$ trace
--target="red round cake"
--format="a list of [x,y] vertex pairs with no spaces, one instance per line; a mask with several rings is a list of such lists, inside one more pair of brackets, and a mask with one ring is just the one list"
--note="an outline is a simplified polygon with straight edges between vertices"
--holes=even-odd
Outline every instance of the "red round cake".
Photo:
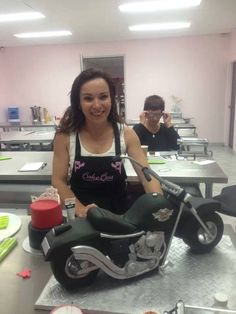
[[43,229],[51,228],[62,223],[63,220],[62,211],[60,204],[53,200],[48,200],[44,199],[46,200],[38,200],[34,202],[30,205],[31,211],[31,219],[32,225],[34,228]]

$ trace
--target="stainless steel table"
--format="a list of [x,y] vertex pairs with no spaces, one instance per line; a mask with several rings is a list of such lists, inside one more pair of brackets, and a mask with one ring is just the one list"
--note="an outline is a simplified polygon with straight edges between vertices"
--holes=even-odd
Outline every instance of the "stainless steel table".
[[[13,314],[17,313],[30,314],[48,314],[50,310],[35,310],[35,304],[44,288],[47,284],[52,274],[49,263],[45,262],[42,256],[31,255],[23,250],[22,243],[28,234],[27,227],[30,220],[30,216],[20,216],[22,223],[22,227],[15,236],[18,240],[18,244],[6,257],[0,264],[1,283],[0,286],[0,298],[1,314]],[[179,259],[179,263],[169,269],[167,273],[167,277],[172,276],[172,273],[176,271],[176,267],[178,267],[179,281],[173,282],[172,288],[168,290],[169,284],[165,285],[164,296],[170,299],[170,303],[165,303],[166,309],[172,308],[177,299],[173,299],[171,293],[173,294],[173,287],[177,288],[178,292],[184,290],[187,285],[188,294],[193,296],[191,288],[195,281],[186,277],[186,269],[195,270],[199,269],[199,265],[191,263],[193,257],[189,260],[187,254]],[[148,290],[143,291],[143,285],[146,279],[144,278],[130,287],[130,282],[124,290],[125,303],[129,300],[127,293],[128,289],[132,288],[132,294],[139,284],[141,294],[137,294],[139,298],[142,293],[150,297]],[[199,272],[196,280],[203,282],[202,287],[207,290],[206,296],[208,299],[213,296],[212,283],[212,279],[206,285],[206,279],[201,279],[203,274]],[[231,276],[227,273],[219,271],[219,261],[216,265],[218,282],[222,277],[226,281],[228,280],[228,287],[234,287],[232,283],[233,277],[233,267]],[[226,260],[230,257],[229,252],[230,246],[226,241],[225,251],[221,253],[220,248],[213,253],[215,257],[225,262],[224,253],[226,253]],[[23,279],[15,274],[21,271],[26,267],[32,270],[31,279]],[[225,234],[230,236],[235,247],[236,238],[231,226],[226,225]],[[160,278],[156,278],[154,283],[147,277],[150,293],[155,293],[154,284],[166,276]],[[235,290],[231,290],[229,297],[231,308],[235,308]],[[71,298],[75,303],[78,301],[77,294],[73,293],[66,298]],[[113,302],[122,302],[122,295],[116,295]],[[170,258],[171,262],[179,253],[180,249],[178,245],[178,249]],[[58,291],[58,288],[49,298],[56,299]],[[99,293],[99,297],[107,291],[100,288]],[[63,300],[66,293],[63,290],[59,297]],[[182,289],[178,289],[178,282],[183,282]],[[115,289],[114,282],[110,281],[110,285],[107,288],[111,287]],[[204,257],[209,269],[208,255]],[[143,300],[144,306],[148,301],[148,297]],[[93,311],[84,311],[85,314],[94,313]],[[219,292],[223,288],[219,286]],[[86,300],[86,294],[82,296]],[[197,304],[200,305],[201,298]],[[121,283],[117,288],[122,287]],[[158,303],[154,305],[158,308]],[[188,263],[184,262],[187,258]],[[112,292],[112,288],[108,293]],[[195,297],[197,298],[199,291]],[[113,300],[109,300],[111,304]],[[167,283],[172,282],[167,280]],[[213,273],[215,268],[213,267]],[[142,314],[144,311],[140,311]]]
[[[0,152],[0,156],[10,157],[12,159],[4,160],[0,160],[0,183],[33,183],[50,184],[51,180],[52,168],[52,162],[53,152],[41,152],[43,151],[35,152],[28,151],[26,152],[16,152],[7,151],[3,152]],[[42,162],[47,163],[45,167],[37,171],[23,172],[17,171],[25,164],[31,162]]]
[[194,124],[184,123],[178,123],[174,124],[174,127],[176,131],[177,131],[180,136],[195,136],[196,134],[196,126],[192,125]]
[[6,132],[7,131],[13,130],[17,130],[21,131],[27,129],[39,129],[41,128],[46,129],[44,128],[55,130],[57,126],[55,123],[47,123],[49,124],[41,123],[26,123],[22,122],[20,123],[0,123],[0,129],[1,129]]
[[[11,132],[1,132],[0,135],[0,143],[5,145],[7,150],[11,150],[11,146],[16,144],[21,145],[21,150],[30,149],[30,145],[38,143],[41,145],[44,143],[51,144],[53,141],[55,133],[55,131],[46,132],[26,131],[13,131]],[[26,145],[26,149],[24,146],[22,145]]]
[[[0,160],[0,203],[2,207],[13,208],[27,208],[29,203],[31,202],[31,196],[33,195],[37,196],[43,193],[47,187],[51,186],[52,160],[53,152],[33,152],[29,151],[25,152],[17,152],[7,151],[5,152],[0,152],[0,156],[10,157],[13,159],[5,160]],[[48,164],[45,167],[37,171],[27,172],[19,172],[18,170],[28,162],[43,162]]]
[[196,126],[192,124],[188,123],[176,123],[174,126],[174,128],[179,129],[196,129]]
[[[195,163],[194,161],[182,160],[178,160],[176,161],[165,159],[163,164],[151,164],[150,167],[162,177],[167,179],[172,182],[179,183],[205,183],[205,197],[212,197],[213,183],[228,183],[228,178],[221,168],[216,162],[209,164],[203,166]],[[137,176],[131,164],[128,160],[125,160],[125,167],[129,183],[130,182],[138,182]]]
[[[12,157],[12,159],[0,161],[0,184],[20,184],[24,183],[37,184],[51,184],[52,164],[52,160],[53,152],[1,152],[0,155],[5,156]],[[182,183],[204,183],[206,187],[205,196],[210,198],[212,195],[212,188],[214,183],[227,183],[228,179],[226,175],[216,162],[209,164],[203,166],[187,160],[176,160],[176,161],[165,159],[163,164],[150,164],[151,168],[161,176],[173,182]],[[35,172],[17,172],[26,162],[35,162],[37,161],[42,161],[47,163],[46,167]],[[137,175],[129,161],[125,159],[125,167],[127,174],[127,180],[130,182],[138,182]]]
[[[52,274],[49,263],[44,262],[43,257],[41,256],[32,255],[24,251],[22,247],[22,243],[28,234],[27,227],[30,217],[28,216],[20,216],[22,223],[22,227],[15,236],[18,240],[18,244],[5,258],[0,264],[1,283],[0,286],[0,306],[2,314],[8,314],[19,313],[30,314],[34,313],[41,314],[49,313],[50,311],[34,310],[34,305],[42,290]],[[31,279],[23,279],[15,274],[21,272],[26,267],[31,269]]]

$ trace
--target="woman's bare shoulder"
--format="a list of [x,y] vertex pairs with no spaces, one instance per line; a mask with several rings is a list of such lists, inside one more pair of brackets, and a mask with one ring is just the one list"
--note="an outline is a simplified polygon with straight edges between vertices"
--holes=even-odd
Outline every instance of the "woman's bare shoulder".
[[70,134],[63,133],[59,132],[60,133],[56,133],[55,136],[54,141],[54,145],[61,146],[68,146],[69,144],[70,138]]
[[124,136],[127,138],[132,138],[136,136],[136,134],[134,130],[130,126],[124,125]]
[[139,141],[139,140],[136,133],[135,132],[132,128],[128,126],[124,126],[124,137],[127,148],[130,146],[136,145]]

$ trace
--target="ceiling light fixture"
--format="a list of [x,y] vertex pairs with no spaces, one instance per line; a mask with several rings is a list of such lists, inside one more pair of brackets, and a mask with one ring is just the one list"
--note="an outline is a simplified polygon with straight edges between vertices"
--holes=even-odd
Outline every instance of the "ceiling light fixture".
[[39,12],[23,12],[21,13],[4,14],[0,14],[0,22],[8,22],[21,21],[26,20],[41,19],[46,17],[41,13]]
[[69,36],[73,34],[69,31],[62,30],[64,31],[56,31],[38,32],[24,33],[14,34],[15,37],[20,38],[33,38],[48,37],[52,37]]
[[119,10],[122,12],[127,12],[132,13],[141,12],[139,13],[145,12],[162,11],[167,10],[182,9],[200,5],[201,1],[202,0],[159,0],[155,1],[147,1],[128,3],[123,4],[119,6]]
[[191,24],[190,22],[171,22],[169,23],[159,23],[145,24],[141,24],[137,25],[129,26],[129,30],[132,31],[155,31],[170,30],[174,30],[188,28],[192,25]]

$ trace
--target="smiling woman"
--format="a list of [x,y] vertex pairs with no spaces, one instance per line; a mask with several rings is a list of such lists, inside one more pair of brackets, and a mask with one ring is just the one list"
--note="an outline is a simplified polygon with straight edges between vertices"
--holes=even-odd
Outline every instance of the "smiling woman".
[[[114,85],[110,77],[104,72],[93,69],[89,69],[80,73],[74,81],[72,86],[70,98],[71,102],[71,106],[67,109],[61,121],[54,143],[53,173],[52,180],[53,185],[57,188],[62,201],[64,202],[66,198],[76,197],[76,202],[75,211],[77,216],[86,217],[88,210],[93,207],[102,207],[116,213],[124,213],[129,207],[134,199],[128,196],[126,185],[126,175],[123,164],[119,161],[115,161],[114,157],[125,153],[137,160],[143,165],[148,167],[147,159],[142,150],[137,136],[135,132],[122,124],[118,115],[115,98],[115,90]],[[146,181],[141,171],[136,169],[138,175],[146,192],[161,192],[160,183],[151,179],[150,183]],[[67,185],[69,180],[70,187]]]
[[103,56],[87,57],[81,56],[81,68],[85,70],[92,67],[104,71],[110,75],[113,81],[115,88],[115,97],[117,105],[118,114],[125,121],[125,96],[124,91],[125,81],[124,56],[122,55]]

